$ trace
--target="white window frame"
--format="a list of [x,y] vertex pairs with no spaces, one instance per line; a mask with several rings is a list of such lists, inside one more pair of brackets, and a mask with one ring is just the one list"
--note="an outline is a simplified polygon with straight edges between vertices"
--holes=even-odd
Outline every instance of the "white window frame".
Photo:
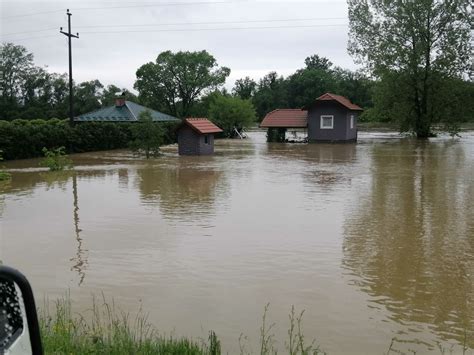
[[[320,118],[320,129],[334,129],[334,115],[321,115]],[[328,126],[323,126],[323,120],[326,118],[331,118],[331,122],[332,122],[330,127]]]
[[350,115],[350,129],[354,129],[354,122],[355,118],[354,115]]

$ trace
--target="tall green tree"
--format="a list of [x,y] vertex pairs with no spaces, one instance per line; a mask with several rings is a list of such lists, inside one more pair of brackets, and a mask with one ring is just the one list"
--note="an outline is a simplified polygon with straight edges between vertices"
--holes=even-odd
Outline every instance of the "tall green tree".
[[146,110],[141,113],[140,114],[138,122],[131,125],[132,140],[130,143],[130,148],[135,152],[144,153],[147,159],[151,157],[159,154],[159,148],[164,142],[164,131],[160,124],[153,121],[150,111]]
[[116,98],[123,95],[127,100],[136,101],[137,98],[136,95],[131,92],[125,88],[122,88],[122,89],[115,85],[111,84],[104,88],[101,95],[100,96],[100,101],[102,106],[109,106],[114,104]]
[[0,84],[2,93],[1,94],[2,98],[8,102],[13,102],[20,95],[28,75],[34,67],[33,60],[33,54],[28,52],[25,47],[11,43],[3,43],[0,48],[0,63],[1,77],[2,79]]
[[204,50],[197,52],[182,51],[175,53],[170,51],[166,51],[159,54],[155,62],[151,62],[143,65],[136,71],[137,79],[134,88],[139,91],[139,97],[142,102],[154,108],[159,109],[166,108],[169,113],[178,117],[187,117],[196,101],[203,95],[218,88],[224,84],[226,78],[230,73],[230,69],[226,67],[219,67],[214,57]]
[[288,108],[288,83],[283,76],[278,76],[277,72],[270,72],[259,81],[257,88],[252,101],[256,109],[257,115],[260,121],[269,112],[278,108]]
[[216,97],[209,107],[209,118],[218,126],[223,129],[224,136],[229,137],[233,136],[236,128],[240,132],[242,129],[250,127],[256,120],[256,112],[250,100],[243,100],[236,97],[220,95]]
[[332,64],[328,59],[317,55],[313,55],[305,59],[306,67],[298,70],[288,78],[288,102],[290,107],[295,108],[301,108],[313,102],[318,97],[327,92],[332,92],[336,91],[337,84],[334,75],[333,76]]
[[[431,136],[433,124],[445,120],[448,127],[453,125],[449,123],[455,117],[444,117],[436,109],[438,100],[443,100],[445,105],[452,104],[439,96],[440,92],[445,92],[446,86],[451,80],[464,77],[470,73],[471,33],[472,16],[470,0],[419,0],[415,1],[405,0],[388,1],[382,0],[348,0],[350,28],[349,52],[377,78],[388,83],[389,89],[384,92],[398,90],[394,96],[398,100],[391,103],[392,110],[391,114],[400,120],[402,130],[411,130],[420,138]],[[397,105],[402,110],[396,111]]]
[[98,109],[102,106],[100,101],[103,87],[103,85],[98,79],[84,82],[83,82],[76,86],[74,93],[74,114],[78,115]]
[[315,54],[305,59],[305,64],[307,69],[313,69],[325,71],[329,71],[333,65],[333,64],[329,59],[324,57],[320,57],[319,55]]
[[251,99],[253,96],[255,92],[257,85],[257,84],[254,80],[247,76],[246,78],[236,80],[234,86],[232,90],[233,95],[234,95],[244,100]]
[[336,93],[349,98],[351,102],[355,103],[363,108],[368,108],[373,105],[372,100],[374,81],[370,79],[367,75],[360,71],[352,71],[338,67],[335,67],[332,72],[334,80],[336,84]]

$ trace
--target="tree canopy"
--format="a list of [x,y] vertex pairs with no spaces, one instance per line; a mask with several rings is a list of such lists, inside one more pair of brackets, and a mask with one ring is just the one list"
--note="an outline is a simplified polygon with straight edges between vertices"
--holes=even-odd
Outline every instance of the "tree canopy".
[[143,65],[136,71],[137,79],[134,87],[139,93],[139,97],[141,101],[152,108],[161,109],[166,108],[168,112],[178,117],[187,117],[190,113],[193,106],[202,95],[214,90],[224,84],[226,78],[230,73],[230,69],[226,67],[219,67],[214,57],[204,50],[197,52],[182,51],[175,53],[170,51],[166,51],[159,54],[155,62],[151,62]]
[[[456,116],[446,116],[450,110],[439,110],[439,105],[452,105],[454,96],[451,90],[453,80],[460,80],[471,73],[470,61],[471,45],[471,16],[469,0],[422,0],[416,1],[348,0],[349,9],[350,31],[349,52],[379,81],[378,90],[379,100],[375,102],[377,107],[400,121],[402,130],[411,130],[420,138],[431,136],[433,123],[445,122],[447,128],[456,126],[453,122]],[[448,95],[441,98],[441,92]]]
[[[1,74],[0,93],[0,119],[6,120],[23,119],[38,119],[65,118],[68,114],[68,103],[69,97],[68,78],[66,74],[51,73],[44,68],[34,65],[34,55],[28,52],[25,47],[11,43],[5,43],[0,46],[0,70]],[[73,83],[75,96],[74,113],[79,115],[101,107],[113,104],[115,96],[125,92],[127,99],[134,99],[135,95],[126,89],[120,89],[113,84],[105,88],[98,79],[80,83]]]
[[247,76],[246,78],[236,80],[234,86],[232,90],[233,95],[234,95],[244,100],[251,99],[254,95],[256,90],[257,84],[254,80]]
[[209,110],[209,118],[224,131],[223,136],[230,137],[234,135],[234,129],[240,131],[251,126],[255,122],[256,118],[255,110],[250,100],[243,100],[239,98],[230,96],[218,95],[211,104]]

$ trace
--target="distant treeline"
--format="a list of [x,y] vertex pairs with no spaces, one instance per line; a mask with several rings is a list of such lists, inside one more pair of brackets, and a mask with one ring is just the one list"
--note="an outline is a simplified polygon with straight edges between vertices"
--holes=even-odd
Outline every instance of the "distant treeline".
[[[238,100],[250,102],[256,114],[252,114],[249,109],[246,119],[232,121],[233,126],[244,127],[250,119],[260,121],[269,112],[278,108],[300,108],[310,103],[325,92],[333,92],[347,97],[365,110],[360,120],[376,122],[398,122],[402,131],[408,129],[414,105],[407,105],[407,99],[399,99],[410,94],[403,80],[409,82],[410,77],[401,72],[386,72],[377,79],[370,78],[362,72],[355,72],[335,66],[326,58],[314,55],[305,59],[303,68],[286,77],[270,72],[258,81],[248,77],[237,80],[230,93],[223,86],[230,72],[229,68],[218,66],[214,57],[206,51],[173,53],[166,51],[159,54],[155,62],[146,63],[136,70],[137,79],[133,88],[139,92],[137,96],[128,90],[114,85],[104,86],[98,79],[74,84],[74,114],[78,115],[113,104],[116,96],[124,92],[128,99],[159,111],[179,117],[211,117],[216,110],[211,109],[217,101],[221,110],[231,112],[232,108],[223,107],[227,103],[237,107],[246,106]],[[68,115],[68,86],[66,74],[51,73],[33,63],[33,55],[23,46],[7,43],[1,45],[0,66],[2,73],[0,100],[0,119],[10,121],[17,119],[65,119]],[[430,100],[426,109],[433,122],[460,123],[474,120],[474,85],[472,81],[454,77],[446,78],[435,73],[429,83],[433,96],[436,91],[436,100]],[[229,100],[218,100],[219,97],[232,97],[235,101]]]
[[[19,119],[11,121],[0,120],[0,150],[6,160],[30,158],[42,156],[43,147],[50,149],[64,146],[68,153],[73,153],[114,149],[127,148],[132,138],[130,127],[135,123],[86,122],[76,124],[72,126],[65,120],[54,119],[46,120],[24,120]],[[165,129],[164,143],[169,144],[176,141],[175,129],[177,125],[169,123],[161,123]]]

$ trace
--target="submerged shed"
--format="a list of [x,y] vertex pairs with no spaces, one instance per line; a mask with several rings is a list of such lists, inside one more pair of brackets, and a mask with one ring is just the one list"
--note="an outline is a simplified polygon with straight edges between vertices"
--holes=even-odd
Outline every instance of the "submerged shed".
[[214,153],[214,134],[222,132],[222,129],[221,129],[206,118],[188,118],[183,120],[182,124],[178,129],[178,145],[179,155],[209,155]]

